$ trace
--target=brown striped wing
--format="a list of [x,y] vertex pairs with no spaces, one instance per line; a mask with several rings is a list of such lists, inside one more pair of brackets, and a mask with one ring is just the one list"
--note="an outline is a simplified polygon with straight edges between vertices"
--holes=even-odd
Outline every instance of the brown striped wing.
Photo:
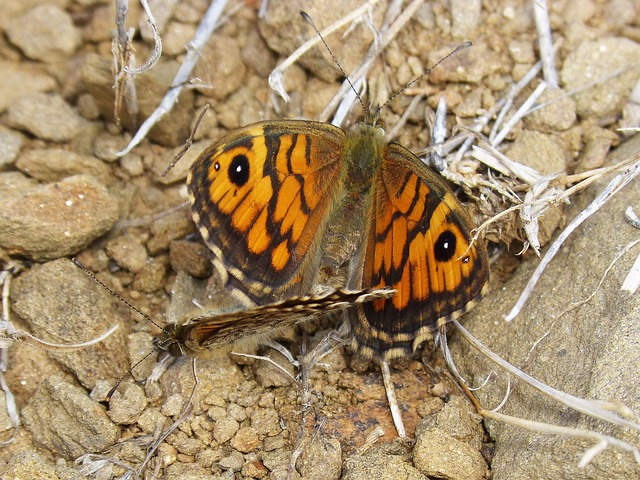
[[313,261],[332,207],[341,191],[341,174],[345,135],[343,131],[330,125],[316,122],[283,120],[255,123],[234,131],[206,149],[191,167],[187,182],[194,220],[206,243],[226,268],[245,288],[256,296],[287,290],[295,292],[295,285],[300,282],[306,266]]
[[250,338],[259,338],[272,337],[274,333],[285,327],[292,325],[311,316],[348,308],[352,306],[380,299],[393,297],[395,291],[387,289],[366,289],[355,291],[339,289],[315,296],[292,297],[282,301],[227,313],[205,312],[189,319],[187,324],[177,327],[174,335],[158,343],[168,349],[172,343],[180,347],[184,353],[195,353],[208,348],[219,347]]
[[361,284],[368,287],[392,288],[398,291],[393,298],[360,305],[352,315],[355,346],[369,356],[386,360],[412,353],[447,319],[467,309],[483,289],[489,274],[487,253],[481,240],[472,244],[473,223],[463,205],[459,202],[441,177],[424,165],[413,153],[398,144],[389,144],[383,149],[380,169],[373,182],[372,222],[367,237],[363,261]]

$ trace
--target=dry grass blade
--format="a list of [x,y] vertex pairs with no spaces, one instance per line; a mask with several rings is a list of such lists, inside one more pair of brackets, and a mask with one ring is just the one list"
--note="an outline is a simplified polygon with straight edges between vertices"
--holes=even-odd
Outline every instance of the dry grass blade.
[[[18,432],[20,421],[15,397],[11,391],[4,377],[4,372],[6,372],[8,367],[8,350],[9,344],[0,346],[0,386],[5,395],[6,411],[11,423],[13,427],[12,433],[10,438],[6,440],[0,441],[0,445],[6,445],[14,441]],[[13,272],[21,266],[15,265],[8,268],[0,273],[0,282],[2,285],[2,329],[5,333],[9,328],[13,329],[9,316],[10,308],[9,304],[10,290],[10,285]]]
[[550,23],[547,4],[546,0],[535,0],[532,4],[535,21],[541,59],[543,66],[543,71],[544,79],[548,86],[553,89],[557,88],[559,84],[558,75],[555,65],[555,59],[552,42],[551,28]]
[[639,254],[633,265],[629,271],[621,287],[621,290],[628,291],[631,295],[635,294],[640,285],[640,256]]
[[105,340],[115,332],[120,326],[116,324],[102,334],[90,340],[83,342],[72,344],[60,344],[46,341],[34,336],[27,332],[21,331],[15,331],[10,334],[10,337],[15,340],[23,341],[31,346],[40,347],[50,350],[61,351],[71,351],[89,347]]
[[[571,395],[553,388],[532,377],[511,364],[493,352],[463,327],[456,319],[452,323],[465,340],[484,356],[512,375],[521,380],[544,395],[574,410],[609,423],[640,432],[640,424],[632,422],[622,417],[631,414],[626,407],[615,402],[608,402],[597,400],[588,400]],[[609,446],[621,449],[632,453],[636,461],[640,464],[640,450],[634,445],[611,436],[605,435],[592,431],[558,426],[519,418],[503,414],[496,411],[486,409],[480,404],[456,369],[449,351],[445,336],[441,345],[448,366],[460,382],[463,388],[476,407],[479,413],[486,418],[494,419],[508,424],[544,433],[554,434],[598,442],[594,447],[586,451],[580,463],[582,467],[599,452]]]
[[575,229],[594,213],[602,207],[608,200],[636,177],[640,172],[640,154],[635,154],[627,163],[634,162],[622,173],[613,178],[603,190],[563,231],[549,249],[538,266],[515,305],[506,317],[507,322],[513,320],[521,310],[530,295],[543,272],[546,267],[558,251],[563,243]]
[[199,25],[193,39],[189,44],[189,48],[182,64],[172,82],[173,87],[171,87],[161,102],[151,115],[146,119],[129,143],[122,151],[116,155],[123,156],[128,153],[145,138],[148,133],[151,129],[165,114],[169,112],[177,100],[200,56],[200,50],[204,45],[217,25],[228,0],[216,0],[212,2]]

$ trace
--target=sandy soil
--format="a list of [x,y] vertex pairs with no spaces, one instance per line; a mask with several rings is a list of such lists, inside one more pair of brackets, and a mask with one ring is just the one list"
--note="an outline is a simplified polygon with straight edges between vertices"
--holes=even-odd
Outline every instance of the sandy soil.
[[[5,271],[13,271],[9,301],[13,326],[51,342],[72,343],[92,339],[117,323],[120,329],[105,342],[73,352],[56,351],[18,342],[3,350],[8,368],[3,377],[14,396],[21,423],[16,438],[0,450],[1,478],[81,478],[81,464],[100,470],[96,478],[114,478],[143,467],[143,478],[328,478],[634,478],[640,470],[631,453],[610,447],[583,470],[577,467],[581,456],[593,443],[537,434],[492,423],[486,426],[451,377],[438,351],[394,362],[392,373],[409,439],[397,439],[377,366],[339,347],[295,382],[280,369],[295,375],[301,371],[276,350],[253,343],[233,349],[267,356],[279,365],[217,351],[198,359],[196,391],[189,358],[177,359],[156,383],[144,384],[156,362],[155,353],[141,362],[108,402],[107,391],[153,348],[152,338],[161,330],[122,303],[67,259],[75,256],[115,292],[161,325],[185,316],[185,306],[212,274],[210,257],[185,207],[186,198],[185,177],[190,164],[203,148],[227,132],[254,121],[297,117],[318,120],[343,79],[325,48],[318,47],[285,72],[284,85],[292,100],[286,104],[270,90],[266,79],[278,62],[315,34],[297,13],[303,7],[321,29],[362,5],[358,2],[270,2],[264,19],[253,1],[226,6],[227,18],[201,50],[199,62],[175,106],[128,155],[116,156],[170,88],[188,44],[209,5],[204,0],[160,1],[153,6],[164,48],[157,66],[135,78],[137,101],[125,93],[115,121],[112,46],[114,1],[6,1],[0,14],[0,198],[0,255]],[[638,423],[638,298],[618,290],[639,248],[633,245],[609,273],[597,295],[584,306],[565,314],[565,307],[592,294],[613,258],[638,236],[624,216],[624,208],[640,204],[637,179],[574,235],[516,323],[501,323],[539,261],[532,251],[517,257],[526,239],[518,214],[503,217],[483,232],[493,262],[489,292],[466,321],[474,333],[506,358],[548,383],[575,395],[624,401]],[[480,134],[489,136],[501,101],[538,61],[540,50],[531,2],[433,2],[422,4],[374,62],[367,79],[367,101],[379,104],[467,39],[475,45],[451,58],[384,107],[381,118],[389,131],[403,119],[394,140],[419,153],[430,145],[435,106],[442,95],[448,102],[447,129],[471,126],[488,111],[491,118]],[[517,123],[499,146],[503,153],[542,174],[577,173],[621,161],[638,152],[637,139],[615,129],[638,124],[638,105],[630,94],[639,77],[640,3],[627,0],[608,2],[574,0],[551,3],[549,15],[559,80],[536,101],[551,104]],[[463,183],[458,190],[478,224],[512,205],[512,193],[522,198],[531,185],[495,169],[491,171],[475,157],[452,164],[449,177]],[[505,411],[565,426],[596,429],[638,446],[638,431],[607,426],[537,400],[519,384]],[[326,38],[347,73],[357,68],[374,38],[365,21]],[[339,322],[327,319],[287,329],[279,338],[296,358],[322,341]],[[605,186],[604,180],[573,200],[572,206],[554,205],[539,224],[542,247]],[[133,45],[138,66],[153,52],[152,36],[139,4],[130,4],[126,25],[136,28]],[[456,337],[451,344],[461,370],[475,386],[491,371]],[[204,105],[210,104],[188,153],[165,178],[160,174],[182,146]],[[504,394],[503,378],[479,393],[485,405],[496,406]],[[514,97],[514,112],[542,81],[540,73]],[[389,3],[381,2],[371,10],[371,21],[379,30]],[[0,409],[0,425],[9,439],[14,429],[4,407]],[[363,114],[356,105],[345,120],[345,129]],[[193,404],[186,418],[180,414],[193,391]],[[222,296],[214,274],[208,288]],[[149,444],[159,446],[144,464]],[[616,158],[607,155],[622,143]]]

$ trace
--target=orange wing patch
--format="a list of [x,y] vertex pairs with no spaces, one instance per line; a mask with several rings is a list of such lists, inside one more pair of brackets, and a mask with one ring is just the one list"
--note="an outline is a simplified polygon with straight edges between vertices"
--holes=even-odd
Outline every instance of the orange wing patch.
[[380,171],[374,180],[371,213],[372,222],[365,247],[361,284],[395,289],[397,293],[393,298],[360,306],[352,318],[356,347],[367,355],[388,360],[411,352],[427,339],[438,326],[438,321],[466,308],[480,292],[488,276],[486,253],[481,245],[470,246],[472,223],[463,207],[440,178],[425,166],[409,151],[397,145],[388,145]]
[[321,237],[335,199],[340,191],[342,168],[341,158],[345,139],[345,132],[326,124],[298,121],[261,122],[234,131],[205,150],[192,166],[187,182],[194,220],[207,244],[231,275],[237,278],[251,296],[259,297],[289,288],[301,282],[302,273],[315,271],[306,267],[306,262],[315,259],[314,251],[319,243],[313,240]]

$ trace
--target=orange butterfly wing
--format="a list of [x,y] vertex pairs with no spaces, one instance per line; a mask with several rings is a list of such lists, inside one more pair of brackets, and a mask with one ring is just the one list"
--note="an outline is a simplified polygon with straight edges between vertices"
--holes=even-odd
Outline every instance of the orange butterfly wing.
[[380,169],[374,178],[372,191],[371,222],[367,236],[362,264],[361,284],[370,287],[389,287],[398,291],[392,299],[375,301],[358,307],[354,324],[355,346],[366,355],[386,360],[412,353],[423,342],[431,337],[432,333],[442,322],[469,307],[473,299],[480,294],[488,277],[488,256],[481,242],[471,243],[473,223],[466,211],[447,186],[442,178],[427,167],[412,152],[397,144],[388,144],[383,148]]
[[269,294],[302,293],[314,279],[302,277],[315,269],[304,267],[317,260],[319,243],[342,183],[341,174],[345,135],[342,130],[324,123],[286,120],[256,123],[235,131],[211,145],[199,157],[191,168],[187,181],[194,220],[206,243],[226,268],[254,298]]

